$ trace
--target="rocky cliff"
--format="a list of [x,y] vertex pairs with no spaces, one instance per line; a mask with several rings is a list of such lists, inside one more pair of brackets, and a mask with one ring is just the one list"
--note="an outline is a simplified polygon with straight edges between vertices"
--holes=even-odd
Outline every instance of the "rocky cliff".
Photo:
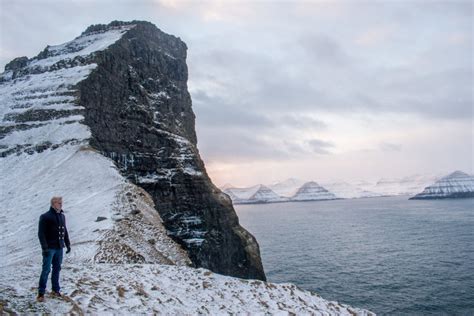
[[[186,45],[178,38],[165,34],[150,23],[138,22],[114,44],[94,58],[98,66],[90,76],[79,84],[79,104],[85,107],[85,124],[91,128],[92,135],[91,144],[103,154],[115,161],[124,175],[151,195],[170,235],[185,247],[196,266],[208,268],[218,273],[248,278],[265,279],[257,243],[254,237],[241,227],[230,200],[213,185],[208,176],[196,146],[197,142],[194,126],[194,114],[191,107],[191,99],[187,89]],[[105,31],[111,25],[90,27],[85,33]]]
[[169,235],[186,250],[194,266],[206,268],[218,273],[245,278],[265,279],[258,244],[254,237],[240,225],[230,199],[211,183],[198,151],[190,95],[187,90],[186,44],[179,39],[163,32],[149,22],[133,21],[90,26],[81,36],[66,44],[46,47],[39,55],[31,59],[21,57],[10,62],[0,78],[2,93],[2,123],[0,131],[0,156],[5,157],[27,153],[32,154],[73,145],[85,146],[114,161],[121,175],[149,196]]

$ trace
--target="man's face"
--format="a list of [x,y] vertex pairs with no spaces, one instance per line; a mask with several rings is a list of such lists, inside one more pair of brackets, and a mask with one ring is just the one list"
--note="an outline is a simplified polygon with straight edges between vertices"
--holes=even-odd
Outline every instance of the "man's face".
[[62,206],[62,199],[57,199],[53,201],[53,208],[57,210],[61,210]]

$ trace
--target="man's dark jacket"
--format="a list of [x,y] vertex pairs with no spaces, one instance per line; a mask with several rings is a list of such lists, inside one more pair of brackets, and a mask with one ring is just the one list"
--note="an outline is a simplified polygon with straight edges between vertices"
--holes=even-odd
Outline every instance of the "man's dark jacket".
[[70,248],[70,244],[64,213],[62,210],[58,214],[54,208],[50,207],[49,211],[41,215],[39,220],[39,224],[38,235],[41,245],[43,251],[47,249],[56,249],[65,247]]

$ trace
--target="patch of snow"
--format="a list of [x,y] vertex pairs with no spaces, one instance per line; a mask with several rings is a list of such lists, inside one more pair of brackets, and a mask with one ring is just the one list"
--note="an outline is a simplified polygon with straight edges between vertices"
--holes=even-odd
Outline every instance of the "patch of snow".
[[59,122],[49,121],[47,125],[36,127],[21,131],[17,130],[12,132],[2,139],[0,141],[0,145],[4,145],[9,146],[31,144],[49,142],[53,144],[60,144],[72,139],[77,140],[84,140],[90,138],[91,134],[89,128],[85,125],[76,122],[71,124],[63,124]]
[[183,167],[183,172],[186,174],[194,176],[201,176],[204,174],[200,171],[195,170],[193,167],[185,167],[184,169]]
[[102,51],[120,39],[125,32],[134,27],[134,25],[127,25],[111,29],[105,32],[96,32],[82,35],[71,41],[60,45],[52,46],[48,46],[48,52],[52,55],[47,58],[41,59],[33,59],[28,67],[33,68],[37,67],[46,68],[51,66],[59,61],[66,60],[71,60],[78,56],[87,56],[98,51]]
[[166,91],[161,91],[157,93],[153,93],[149,94],[150,97],[158,99],[161,98],[169,99],[171,98]]

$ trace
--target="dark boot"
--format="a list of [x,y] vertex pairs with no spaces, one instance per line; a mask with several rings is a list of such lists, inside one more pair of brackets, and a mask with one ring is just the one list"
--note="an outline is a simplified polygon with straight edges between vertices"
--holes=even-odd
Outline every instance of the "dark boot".
[[44,302],[44,294],[39,293],[37,296],[36,300],[38,301],[36,302]]
[[60,298],[62,297],[62,294],[61,293],[56,291],[52,291],[50,295],[53,297]]

